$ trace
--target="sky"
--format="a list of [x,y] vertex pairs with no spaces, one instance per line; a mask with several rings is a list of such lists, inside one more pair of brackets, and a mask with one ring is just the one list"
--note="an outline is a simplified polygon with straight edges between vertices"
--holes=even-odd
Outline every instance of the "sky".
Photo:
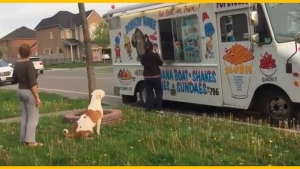
[[[18,28],[24,26],[29,28],[34,29],[41,20],[45,18],[51,17],[59,11],[68,11],[74,13],[79,13],[78,7],[78,3],[9,3],[5,4],[0,4],[0,38],[1,38]],[[101,16],[109,10],[110,10],[112,5],[115,5],[115,9],[116,8],[124,6],[131,5],[134,3],[85,3],[85,7],[86,11],[94,9],[97,13]]]

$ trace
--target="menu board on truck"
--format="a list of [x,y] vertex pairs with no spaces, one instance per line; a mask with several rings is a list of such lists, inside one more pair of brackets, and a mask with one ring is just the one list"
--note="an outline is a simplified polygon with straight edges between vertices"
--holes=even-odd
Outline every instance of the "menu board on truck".
[[199,50],[199,33],[197,27],[198,27],[197,24],[198,24],[197,17],[196,15],[191,15],[193,16],[182,17],[181,23],[182,31],[183,46],[184,58],[185,61],[192,61],[199,60],[200,51]]

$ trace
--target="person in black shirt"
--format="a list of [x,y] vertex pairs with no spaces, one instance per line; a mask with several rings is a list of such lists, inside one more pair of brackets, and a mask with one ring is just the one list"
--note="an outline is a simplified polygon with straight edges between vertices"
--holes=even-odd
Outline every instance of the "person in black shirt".
[[38,87],[37,78],[38,74],[34,67],[33,63],[29,59],[31,50],[30,46],[26,44],[22,44],[19,48],[19,54],[21,58],[17,63],[16,61],[14,69],[12,84],[18,84],[17,96],[20,103],[21,112],[20,133],[20,139],[21,143],[26,144],[24,145],[35,147],[39,146],[43,146],[43,144],[36,141],[36,131],[39,120],[39,109],[41,102],[38,91]]
[[[161,83],[160,72],[160,66],[164,65],[162,60],[158,54],[153,52],[153,47],[152,43],[145,43],[145,52],[141,57],[141,63],[144,68],[143,72],[145,87],[146,85],[146,94],[147,92],[146,99],[146,103],[145,108],[146,106],[146,111],[150,111],[154,108],[153,107],[155,103],[156,109],[158,112],[162,113],[162,99],[163,93]],[[154,103],[153,88],[154,89],[156,98]]]

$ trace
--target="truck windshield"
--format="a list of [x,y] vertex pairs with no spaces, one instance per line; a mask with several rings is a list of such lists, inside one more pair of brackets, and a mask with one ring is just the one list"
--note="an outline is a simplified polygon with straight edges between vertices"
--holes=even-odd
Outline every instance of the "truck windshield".
[[273,30],[275,38],[278,43],[282,43],[286,42],[293,41],[296,39],[296,35],[300,30],[300,4],[298,3],[283,3],[285,4],[279,3],[266,3],[266,7],[267,11]]

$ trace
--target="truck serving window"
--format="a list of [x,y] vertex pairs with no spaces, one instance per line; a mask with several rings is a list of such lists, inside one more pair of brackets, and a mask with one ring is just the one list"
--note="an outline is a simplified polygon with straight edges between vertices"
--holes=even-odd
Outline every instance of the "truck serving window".
[[200,61],[200,30],[199,25],[198,18],[196,14],[187,16],[167,19],[158,20],[159,25],[161,45],[161,52],[163,60],[182,61]]
[[237,15],[222,16],[220,19],[221,36],[222,42],[230,42],[243,41],[247,41],[249,40],[248,33],[248,22],[246,14],[235,14]]

